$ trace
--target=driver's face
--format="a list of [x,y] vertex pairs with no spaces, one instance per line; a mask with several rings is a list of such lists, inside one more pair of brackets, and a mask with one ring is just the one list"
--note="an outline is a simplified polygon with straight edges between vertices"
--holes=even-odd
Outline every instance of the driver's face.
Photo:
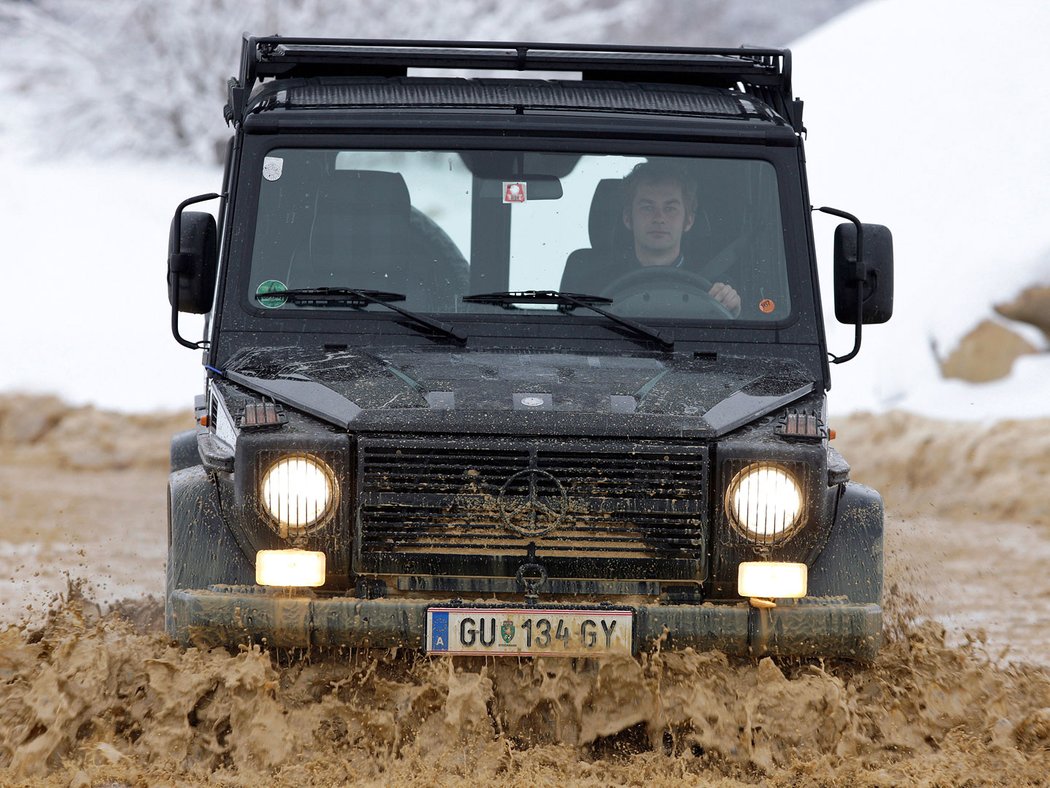
[[629,212],[625,210],[623,218],[626,226],[633,231],[636,256],[643,265],[671,265],[680,256],[682,235],[692,227],[695,216],[686,207],[681,185],[672,180],[639,183],[635,192]]

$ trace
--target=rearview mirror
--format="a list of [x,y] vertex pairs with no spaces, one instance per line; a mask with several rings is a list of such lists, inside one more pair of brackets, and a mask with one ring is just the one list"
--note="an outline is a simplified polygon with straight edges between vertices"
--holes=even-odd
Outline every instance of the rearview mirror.
[[563,195],[562,184],[558,178],[544,175],[523,174],[525,175],[509,175],[497,180],[479,180],[478,196],[485,199],[500,199],[505,203],[522,202],[538,200],[554,200],[561,199]]

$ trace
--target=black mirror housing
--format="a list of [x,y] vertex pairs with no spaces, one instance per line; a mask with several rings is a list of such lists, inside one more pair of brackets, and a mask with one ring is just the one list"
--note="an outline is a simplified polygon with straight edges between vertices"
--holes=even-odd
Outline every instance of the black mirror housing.
[[863,224],[862,254],[864,259],[857,261],[857,226],[851,223],[837,225],[834,237],[834,294],[836,319],[841,323],[853,325],[857,323],[857,285],[862,288],[861,322],[866,324],[886,323],[891,317],[893,308],[893,244],[891,231],[885,226],[873,224]]
[[[169,234],[168,259],[168,292],[170,304],[181,312],[197,314],[205,314],[211,310],[217,272],[218,250],[216,221],[210,213],[189,211],[181,213],[181,224],[177,215],[173,220]],[[180,226],[181,244],[176,244],[176,228]]]

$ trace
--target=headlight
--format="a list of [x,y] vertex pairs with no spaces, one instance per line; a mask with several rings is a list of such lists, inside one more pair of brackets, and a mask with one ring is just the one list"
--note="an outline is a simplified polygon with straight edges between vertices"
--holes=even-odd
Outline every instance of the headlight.
[[750,539],[765,543],[773,542],[785,536],[799,524],[804,506],[802,491],[794,476],[786,469],[773,463],[761,462],[748,465],[734,476],[726,492],[725,507],[732,523]]
[[260,496],[263,508],[276,520],[281,536],[301,534],[311,527],[323,521],[335,508],[337,496],[337,484],[333,470],[323,460],[307,455],[292,455],[280,459],[267,469],[261,480]]

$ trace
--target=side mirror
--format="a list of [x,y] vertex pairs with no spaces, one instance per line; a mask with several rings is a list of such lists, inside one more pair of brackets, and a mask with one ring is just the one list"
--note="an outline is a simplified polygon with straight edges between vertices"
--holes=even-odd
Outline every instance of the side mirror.
[[[181,215],[181,222],[173,218],[169,236],[168,259],[168,291],[170,304],[182,312],[197,314],[207,313],[211,309],[216,277],[218,252],[216,222],[211,214],[200,212],[186,212]],[[176,232],[180,232],[181,242],[177,242]]]
[[205,314],[211,309],[217,272],[218,248],[216,222],[210,214],[198,212],[185,212],[186,207],[196,203],[218,198],[219,194],[204,194],[185,200],[177,208],[171,224],[169,235],[167,280],[169,301],[171,305],[171,328],[173,336],[181,345],[193,349],[202,349],[208,345],[203,342],[192,342],[181,336],[178,323],[178,312]]
[[862,223],[863,233],[861,245],[862,260],[858,260],[858,228],[854,223],[843,223],[836,227],[834,238],[834,294],[836,319],[841,323],[853,325],[858,322],[858,287],[861,288],[859,319],[864,324],[886,323],[893,314],[893,252],[892,235],[886,226]]

